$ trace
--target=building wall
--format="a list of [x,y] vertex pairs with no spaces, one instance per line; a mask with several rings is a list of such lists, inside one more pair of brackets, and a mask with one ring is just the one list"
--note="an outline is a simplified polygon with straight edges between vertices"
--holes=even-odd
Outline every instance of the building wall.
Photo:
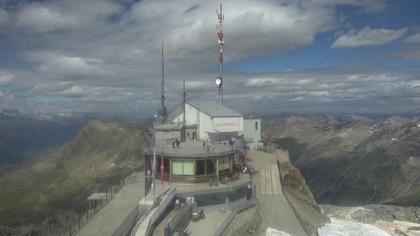
[[250,149],[255,149],[261,144],[257,143],[261,141],[261,119],[244,119],[244,126],[243,133],[246,141],[248,141],[250,146]]
[[[219,132],[243,132],[244,122],[243,117],[211,117],[205,113],[186,103],[185,113],[186,111],[186,125],[197,125],[198,138],[202,140],[209,140],[208,132],[216,133]],[[183,123],[183,114],[181,114],[172,121],[178,123]]]
[[207,132],[211,132],[213,129],[213,119],[208,115],[202,112],[199,112],[198,115],[198,121],[199,123],[198,128],[199,138],[202,140],[209,140],[209,136],[208,136]]
[[200,139],[205,140],[209,140],[209,138],[208,133],[231,132],[242,132],[243,130],[243,117],[215,117],[213,118],[202,112],[199,112],[199,135]]
[[164,145],[173,143],[171,142],[176,139],[181,140],[180,131],[161,131],[157,130],[156,132],[155,130],[155,138],[156,146]]
[[213,127],[212,132],[241,132],[243,131],[244,123],[243,125],[244,120],[243,117],[215,117],[213,120]]
[[[186,125],[198,125],[198,115],[199,111],[194,107],[188,104],[185,105],[186,119]],[[175,123],[182,123],[183,121],[183,114],[181,114],[172,121]]]

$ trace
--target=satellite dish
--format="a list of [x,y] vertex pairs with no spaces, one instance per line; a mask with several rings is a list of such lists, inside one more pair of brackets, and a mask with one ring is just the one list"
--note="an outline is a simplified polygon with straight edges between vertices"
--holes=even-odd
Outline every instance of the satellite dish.
[[216,85],[221,85],[222,82],[220,78],[217,78],[216,81]]

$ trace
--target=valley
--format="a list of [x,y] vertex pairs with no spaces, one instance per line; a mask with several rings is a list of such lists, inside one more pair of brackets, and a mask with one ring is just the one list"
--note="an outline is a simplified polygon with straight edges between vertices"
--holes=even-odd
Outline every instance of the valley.
[[142,169],[143,151],[146,137],[145,133],[146,125],[141,123],[106,123],[98,120],[94,120],[85,125],[71,141],[58,147],[45,150],[26,156],[25,160],[0,178],[0,187],[2,191],[0,198],[0,211],[1,233],[10,232],[20,235],[53,235],[73,223],[80,213],[86,209],[88,196],[93,192],[102,190],[116,184],[137,169]]
[[406,206],[420,206],[420,183],[418,179],[420,171],[420,119],[413,117],[390,117],[386,119],[373,119],[357,116],[339,116],[315,115],[313,116],[288,116],[277,119],[268,119],[265,123],[265,134],[267,139],[279,147],[288,149],[292,163],[299,168],[307,181],[317,201],[321,203],[341,205],[382,204],[390,204]]

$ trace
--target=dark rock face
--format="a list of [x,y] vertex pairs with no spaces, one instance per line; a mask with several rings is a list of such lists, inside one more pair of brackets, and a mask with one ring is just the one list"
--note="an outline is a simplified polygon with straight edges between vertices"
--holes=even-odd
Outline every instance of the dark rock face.
[[292,116],[276,120],[268,120],[265,133],[275,145],[288,149],[291,161],[295,166],[299,168],[311,188],[316,200],[322,203],[346,205],[357,205],[373,203],[378,203],[402,205],[420,205],[420,118],[410,118],[392,117],[385,120],[371,120],[361,117],[348,116],[342,117],[315,116],[305,117],[296,117]]
[[318,229],[327,223],[329,220],[328,216],[322,212],[322,211],[315,200],[305,180],[298,169],[297,169],[287,162],[283,163],[280,163],[280,171],[282,183],[283,191],[294,210],[302,225],[308,235],[313,236],[317,235]]

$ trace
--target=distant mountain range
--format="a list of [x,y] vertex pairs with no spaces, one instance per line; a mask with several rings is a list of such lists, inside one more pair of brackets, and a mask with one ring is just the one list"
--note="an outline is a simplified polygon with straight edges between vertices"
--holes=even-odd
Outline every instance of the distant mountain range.
[[360,116],[331,116],[327,115],[297,116],[289,115],[278,118],[269,118],[264,120],[264,133],[266,137],[277,145],[288,149],[291,160],[301,171],[310,186],[315,197],[319,202],[324,203],[347,205],[357,205],[369,203],[376,203],[406,205],[420,205],[420,118],[395,116],[384,119],[371,119]]
[[68,141],[77,134],[80,129],[90,118],[88,117],[66,117],[52,116],[48,117],[30,114],[23,114],[16,110],[3,110],[0,114],[0,167],[9,164],[19,163],[24,157],[26,153],[38,151],[58,146]]
[[11,109],[3,109],[0,113],[0,170],[4,169],[6,165],[20,163],[28,152],[36,152],[59,146],[71,140],[87,122],[96,119],[107,121],[126,121],[126,118],[114,115],[95,113],[23,113],[17,110]]

